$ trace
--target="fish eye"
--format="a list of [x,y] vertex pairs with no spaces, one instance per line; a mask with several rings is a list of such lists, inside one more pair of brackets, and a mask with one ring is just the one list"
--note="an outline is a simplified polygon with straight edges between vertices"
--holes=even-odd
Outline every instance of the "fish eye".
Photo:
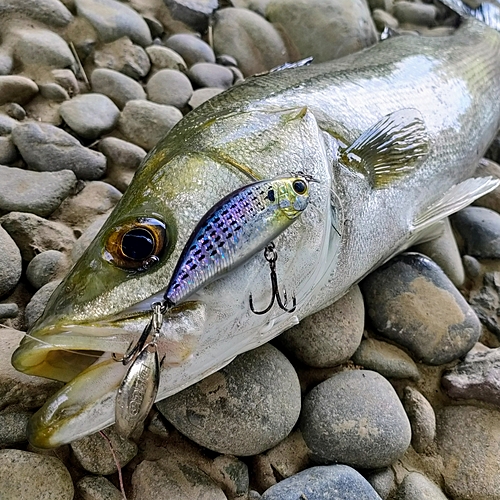
[[118,267],[129,269],[142,270],[149,268],[153,264],[159,261],[159,257],[167,245],[167,236],[165,224],[157,219],[151,218],[139,218],[123,224],[115,228],[107,239],[105,247],[104,258]]
[[307,190],[307,186],[305,182],[301,180],[295,180],[292,185],[293,188],[296,193],[300,195],[304,194]]

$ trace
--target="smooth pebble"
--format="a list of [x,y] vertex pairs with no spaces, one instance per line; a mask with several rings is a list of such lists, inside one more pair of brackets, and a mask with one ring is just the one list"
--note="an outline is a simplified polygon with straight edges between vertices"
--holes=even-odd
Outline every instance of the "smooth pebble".
[[412,434],[412,445],[417,453],[424,453],[434,443],[436,428],[436,417],[433,408],[427,399],[417,390],[409,386],[404,389],[402,402],[411,424]]
[[22,270],[22,260],[20,251],[15,242],[6,230],[0,225],[0,298],[4,296],[12,290],[17,284],[21,276]]
[[198,89],[194,91],[188,103],[191,108],[195,108],[202,104],[216,95],[220,94],[224,90],[219,88],[210,88],[206,88]]
[[12,141],[11,137],[5,136],[0,136],[0,165],[10,165],[16,162],[18,158],[18,154],[17,150]]
[[37,290],[62,275],[69,267],[69,262],[67,257],[62,252],[55,250],[48,250],[35,256],[30,262],[26,270],[26,276],[31,285]]
[[0,77],[0,105],[13,102],[24,104],[28,102],[38,93],[39,89],[36,83],[32,80],[26,77],[18,75],[4,75]]
[[[4,447],[27,441],[27,425],[32,413],[26,412],[12,411],[14,412],[4,412],[0,413],[0,446]],[[0,495],[1,493],[2,485],[0,485]]]
[[219,4],[218,0],[164,0],[165,3],[173,18],[184,23],[196,31],[204,32],[207,28],[209,16],[217,9]]
[[52,294],[61,281],[57,280],[55,281],[51,281],[39,289],[31,298],[25,309],[25,318],[26,326],[29,330],[41,316]]
[[109,480],[102,476],[89,476],[82,477],[76,484],[76,492],[81,500],[123,500],[123,497],[121,493]]
[[182,34],[176,34],[168,38],[165,43],[166,47],[170,48],[181,56],[187,65],[189,67],[198,62],[208,62],[215,63],[215,54],[211,47],[205,42],[199,38],[193,35],[180,33]]
[[187,75],[192,82],[194,86],[201,87],[211,87],[224,89],[228,89],[233,83],[233,73],[227,68],[223,66],[211,63],[196,63],[188,70]]
[[422,474],[415,472],[411,472],[406,475],[403,481],[399,487],[395,496],[395,500],[447,500],[447,498],[439,487]]
[[40,95],[46,99],[51,100],[57,102],[63,102],[70,99],[68,92],[60,85],[56,83],[51,82],[49,83],[39,85]]
[[411,2],[404,0],[399,0],[394,4],[393,13],[400,23],[407,23],[422,26],[431,27],[436,24],[437,8],[431,4]]
[[138,99],[146,99],[146,94],[142,86],[136,80],[117,71],[104,68],[96,68],[91,75],[91,82],[93,91],[106,96],[111,99],[118,108],[122,109],[128,101]]
[[158,70],[163,69],[170,69],[182,71],[186,71],[187,67],[186,63],[182,57],[176,52],[170,48],[157,45],[153,45],[145,49],[151,61],[153,68]]
[[193,93],[193,88],[188,77],[179,71],[168,69],[164,69],[159,71],[150,78],[146,86],[148,97],[151,101],[160,104],[169,105],[181,109],[186,106]]
[[3,0],[0,5],[0,16],[10,14],[21,15],[48,25],[55,28],[60,28],[69,24],[73,19],[72,14],[60,0],[21,0]]

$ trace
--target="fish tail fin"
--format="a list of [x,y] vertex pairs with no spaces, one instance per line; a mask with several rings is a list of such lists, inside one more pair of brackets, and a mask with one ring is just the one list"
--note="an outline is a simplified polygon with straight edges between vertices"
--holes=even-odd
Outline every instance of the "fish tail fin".
[[500,0],[491,0],[488,2],[484,2],[476,8],[473,8],[467,5],[461,0],[441,0],[439,1],[464,18],[474,18],[494,29],[500,32]]

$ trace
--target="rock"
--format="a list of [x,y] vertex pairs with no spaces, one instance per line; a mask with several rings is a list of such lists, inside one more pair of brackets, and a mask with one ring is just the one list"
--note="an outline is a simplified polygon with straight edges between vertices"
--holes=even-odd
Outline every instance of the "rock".
[[0,413],[0,446],[10,446],[27,440],[27,425],[32,413],[24,412],[16,412]]
[[203,472],[195,466],[188,463],[177,462],[173,459],[162,459],[154,461],[145,460],[137,466],[132,476],[132,493],[131,500],[163,499],[188,500],[196,499],[211,500],[226,500],[227,498],[219,487]]
[[417,453],[424,453],[434,441],[436,428],[436,419],[434,411],[427,399],[417,390],[410,387],[405,387],[403,397],[403,405],[410,421],[412,432],[412,445]]
[[454,399],[473,399],[486,402],[494,405],[500,407],[500,348],[477,352],[471,352],[466,356],[465,360],[454,367],[443,375],[442,384],[447,394]]
[[6,500],[33,499],[44,499],[73,500],[74,489],[70,474],[61,461],[54,457],[39,455],[35,453],[12,449],[0,450],[0,481],[2,492],[2,498]]
[[0,225],[0,298],[8,294],[17,284],[21,276],[22,270],[22,260],[20,250],[14,241],[5,229]]
[[122,192],[128,187],[137,169],[146,155],[146,152],[141,148],[131,143],[112,137],[108,137],[99,142],[99,149],[107,158],[108,167],[105,181],[114,186]]
[[460,357],[467,353],[477,341],[481,332],[480,324],[476,315],[449,279],[433,261],[418,253],[404,253],[392,259],[367,277],[361,285],[368,313],[375,327],[382,335],[407,348],[416,359],[432,365],[444,364]]
[[155,103],[169,105],[181,109],[186,106],[193,93],[193,89],[190,81],[188,77],[179,71],[168,69],[164,69],[157,72],[148,82],[146,87],[149,99]]
[[196,63],[189,69],[187,75],[196,87],[212,87],[224,89],[228,89],[233,83],[233,73],[229,69],[219,65],[211,63]]
[[54,69],[51,73],[56,83],[65,89],[70,97],[79,94],[79,86],[77,80],[72,70],[66,69]]
[[76,64],[70,49],[65,40],[54,32],[42,29],[31,29],[17,32],[18,39],[14,49],[14,57],[24,66],[44,66],[50,68],[63,68],[72,67]]
[[14,303],[0,303],[0,319],[13,318],[17,317],[17,316],[19,312],[19,307]]
[[10,211],[27,212],[45,217],[51,214],[71,192],[76,184],[75,174],[69,170],[64,170],[57,172],[34,172],[11,167],[0,166],[0,213],[5,213]]
[[50,297],[61,281],[51,281],[39,289],[32,297],[25,310],[25,319],[27,328],[30,329],[41,316],[45,308]]
[[38,92],[38,86],[34,81],[26,77],[15,75],[8,75],[4,76],[0,76],[0,105],[3,105],[7,103],[14,102],[21,104],[24,104],[30,101]]
[[481,271],[481,264],[477,259],[473,257],[468,255],[464,255],[462,259],[464,270],[467,276],[472,279],[476,278],[480,275]]
[[211,47],[205,42],[196,36],[180,33],[182,34],[176,34],[168,38],[165,45],[180,55],[188,66],[189,67],[198,62],[208,62],[215,63],[215,55]]
[[70,267],[67,256],[56,250],[48,250],[35,256],[30,262],[26,270],[26,276],[31,285],[37,290],[39,289],[48,283],[58,278],[62,278],[64,274]]
[[404,23],[413,24],[419,26],[425,26],[430,27],[436,24],[437,9],[434,5],[421,3],[415,3],[404,0],[400,0],[395,3],[393,13],[400,23]]
[[[78,441],[73,441],[70,445],[76,459],[82,468],[94,474],[105,475],[110,475],[117,471],[117,467],[109,446],[105,438],[98,433],[84,437]],[[137,444],[120,437],[114,429],[111,427],[103,431],[110,440],[119,463],[123,467],[134,458],[138,451]]]
[[217,95],[223,91],[223,89],[217,88],[210,88],[206,88],[198,89],[194,91],[188,103],[190,107],[194,109],[203,103],[216,95]]
[[392,13],[394,5],[394,0],[368,0],[368,4],[371,10],[373,11],[379,9],[377,10],[382,10],[389,13]]
[[64,88],[56,83],[49,83],[45,84],[40,84],[39,88],[40,88],[40,95],[46,99],[51,100],[57,102],[62,102],[70,99],[68,92]]
[[500,422],[498,411],[477,408],[472,406],[448,406],[437,414],[437,438],[438,450],[443,459],[444,468],[442,476],[448,496],[456,500],[490,500],[500,498],[500,462],[498,458],[500,454]]
[[120,192],[114,187],[107,183],[99,181],[93,181],[86,184],[84,188],[74,196],[65,200],[57,211],[53,214],[52,219],[72,227],[76,231],[82,232],[94,222],[97,218],[106,213],[116,205],[122,196]]
[[205,31],[207,27],[209,17],[218,6],[218,0],[164,0],[173,18],[184,23],[198,31]]
[[21,15],[48,25],[55,28],[64,27],[72,21],[73,17],[70,11],[58,0],[24,0],[20,3],[19,0],[3,0],[0,6],[0,17],[6,16],[10,14]]
[[397,29],[399,26],[399,21],[395,18],[389,13],[383,10],[375,9],[372,13],[372,17],[375,25],[377,29],[381,32],[387,27],[393,29]]
[[337,0],[317,0],[312,4],[307,0],[272,0],[267,6],[266,15],[270,22],[279,23],[298,50],[302,58],[312,56],[315,63],[325,62],[360,50],[377,42],[377,34],[365,0],[354,0],[347,2],[341,2]]
[[0,165],[10,165],[16,161],[18,157],[17,151],[10,137],[0,136]]
[[82,137],[86,139],[94,140],[100,136],[113,130],[120,116],[120,111],[112,101],[106,96],[101,94],[94,93],[90,94],[83,94],[63,103],[60,108],[60,114],[69,127]]
[[127,5],[115,0],[75,0],[78,15],[82,16],[90,22],[97,32],[101,41],[107,43],[112,42],[122,37],[128,37],[135,43],[144,47],[152,44],[151,34],[148,26],[145,20],[134,10]]
[[76,242],[71,253],[71,259],[74,263],[82,256],[84,252],[93,240],[110,214],[111,213],[106,213],[97,218],[83,233],[80,237]]
[[216,62],[218,65],[227,66],[235,66],[235,68],[238,64],[235,58],[229,55],[225,54],[221,54],[216,57]]
[[133,44],[130,39],[125,37],[119,39],[114,42],[107,44],[99,50],[96,50],[94,56],[94,63],[99,68],[105,68],[115,70],[133,78],[137,80],[147,75],[150,69],[151,65],[149,58],[147,54],[142,47]]
[[472,206],[464,209],[453,215],[451,219],[454,230],[458,232],[463,241],[463,251],[467,254],[481,259],[496,258],[500,258],[500,214],[489,209],[485,208]]
[[423,475],[417,472],[410,472],[404,479],[397,491],[395,498],[395,500],[447,500],[447,497],[443,493],[439,487]]
[[500,318],[498,312],[500,309],[500,271],[492,271],[484,274],[482,287],[472,289],[469,296],[469,302],[483,324],[500,339]]
[[402,456],[409,446],[411,437],[410,424],[398,396],[388,381],[376,372],[361,370],[339,372],[311,390],[304,398],[300,426],[305,442],[318,459],[343,463],[347,465],[370,469],[380,468],[389,465]]
[[224,455],[219,455],[213,460],[211,469],[207,471],[212,479],[223,489],[228,498],[245,498],[249,490],[249,472],[248,467],[243,461],[239,460],[235,457]]
[[27,115],[27,114],[25,110],[20,104],[13,102],[11,102],[4,106],[4,110],[5,110],[7,114],[16,120],[21,121],[25,119]]
[[168,106],[140,100],[132,100],[126,104],[119,121],[118,127],[127,139],[148,151],[154,147],[158,141],[164,137],[170,130],[182,117],[182,113],[176,108],[172,106]]
[[10,51],[6,52],[0,52],[0,74],[1,76],[5,76],[9,75],[12,71],[14,66],[14,61],[10,53]]
[[171,49],[166,47],[155,45],[145,48],[150,59],[154,69],[169,69],[181,71],[187,71],[187,66],[183,58],[178,53]]
[[363,332],[364,322],[364,308],[363,299],[358,286],[353,286],[350,291],[335,303],[313,315],[302,320],[300,324],[283,333],[277,340],[280,347],[302,362],[310,366],[319,368],[335,366],[348,360],[354,353],[360,344]]
[[366,478],[371,485],[378,494],[383,500],[387,500],[390,496],[396,489],[395,472],[389,467],[370,473]]
[[[159,38],[164,32],[164,28],[162,24],[157,18],[146,14],[142,16],[149,28],[152,36],[155,39]],[[155,43],[155,41],[152,42]]]
[[325,499],[346,500],[381,500],[379,496],[367,481],[355,470],[345,465],[333,465],[331,466],[321,466],[313,467],[282,481],[264,492],[261,500],[305,500],[321,500]]
[[104,95],[110,98],[118,108],[123,109],[127,101],[138,99],[146,99],[146,93],[140,84],[131,78],[123,74],[113,70],[102,68],[98,68],[93,71],[91,75],[91,82],[93,91]]
[[227,54],[235,58],[239,68],[245,76],[267,71],[288,61],[289,57],[285,44],[275,27],[264,18],[246,9],[226,8],[217,11],[214,17],[213,37],[215,53]]
[[240,355],[231,364],[194,385],[158,403],[157,408],[176,428],[190,439],[207,448],[222,453],[246,456],[257,454],[274,446],[289,434],[297,420],[300,410],[300,388],[297,376],[291,364],[280,352],[269,344],[265,344],[257,349]]
[[36,255],[47,250],[57,250],[65,252],[69,252],[74,244],[74,238],[72,230],[61,224],[41,218],[33,214],[18,212],[11,212],[2,218],[1,222],[4,229],[8,232],[19,248],[23,260],[29,261]]
[[49,171],[72,170],[78,178],[90,180],[99,178],[104,174],[106,167],[106,160],[103,154],[84,147],[73,136],[54,126],[46,123],[25,123],[19,125],[13,130],[12,137],[14,143],[19,150],[23,158],[31,169],[39,171]]
[[[2,113],[0,113],[0,135],[7,135],[11,133],[13,128],[17,126],[18,122],[10,117]],[[2,95],[4,95],[3,92]]]
[[85,476],[76,483],[76,492],[81,500],[123,500],[123,497],[120,491],[107,479],[101,476]]
[[367,369],[373,370],[388,378],[409,378],[415,380],[420,379],[420,374],[416,365],[410,357],[405,352],[393,345],[374,339],[366,339],[361,342],[359,347],[352,358],[355,363],[362,366]]

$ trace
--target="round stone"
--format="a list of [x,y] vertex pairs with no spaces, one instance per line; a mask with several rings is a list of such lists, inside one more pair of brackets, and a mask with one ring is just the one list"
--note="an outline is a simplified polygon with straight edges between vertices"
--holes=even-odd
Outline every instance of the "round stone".
[[18,154],[13,142],[11,138],[6,136],[0,136],[0,165],[10,165],[14,163],[18,158]]
[[0,319],[9,318],[16,318],[19,312],[19,308],[17,304],[13,303],[0,303]]
[[164,69],[159,71],[149,79],[146,87],[149,99],[154,102],[161,104],[169,105],[181,109],[186,106],[193,93],[193,89],[190,81],[188,77],[179,71],[168,69]]
[[102,476],[89,476],[82,477],[76,484],[76,492],[82,500],[123,500],[123,497],[121,493],[109,480]]
[[387,27],[392,29],[396,29],[399,27],[399,23],[396,18],[395,18],[389,13],[383,10],[379,9],[375,9],[372,13],[373,20],[376,27],[379,31],[383,31]]
[[188,66],[189,67],[198,62],[208,62],[215,63],[215,54],[211,47],[205,42],[196,36],[188,34],[175,34],[167,39],[165,45],[180,55]]
[[31,285],[37,290],[39,289],[65,272],[69,267],[68,259],[63,253],[56,250],[48,250],[35,256],[30,262],[26,270],[26,276]]
[[186,63],[180,55],[172,49],[158,45],[153,45],[146,48],[146,51],[154,68],[159,69],[170,69],[182,71],[186,71],[187,67]]
[[300,428],[306,443],[316,457],[322,460],[338,462],[361,468],[374,469],[390,465],[404,454],[410,443],[411,435],[410,424],[402,405],[395,391],[388,381],[376,372],[360,370],[342,372],[334,375],[311,390],[304,399],[300,423]]
[[0,15],[11,13],[24,16],[56,28],[60,28],[65,26],[70,23],[73,19],[71,12],[67,9],[63,2],[56,0],[24,0],[20,3],[19,0],[2,0],[0,7]]
[[[0,413],[0,446],[10,446],[27,440],[27,428],[28,422],[32,414],[27,412],[23,412],[15,411],[16,412]],[[0,487],[0,493],[1,491],[1,485]]]
[[51,100],[55,102],[63,102],[69,99],[69,95],[67,91],[60,85],[56,83],[50,82],[52,83],[40,84],[40,94],[46,99]]
[[0,224],[0,298],[1,298],[11,291],[17,284],[21,276],[22,270],[22,260],[20,251],[16,244],[4,228]]
[[444,364],[460,357],[467,353],[477,341],[481,332],[481,325],[475,313],[442,270],[431,260],[419,253],[404,253],[393,259],[368,276],[361,285],[368,313],[375,327],[382,335],[407,348],[414,357],[427,364],[436,365]]
[[300,410],[300,388],[297,376],[290,362],[273,346],[266,344],[257,349],[238,356],[231,364],[194,385],[158,403],[157,408],[178,430],[195,442],[217,452],[242,456],[255,455],[274,446],[290,433],[297,420]]
[[61,281],[51,281],[39,289],[32,297],[25,309],[25,319],[27,328],[30,329],[41,316],[52,294]]
[[422,3],[416,3],[404,0],[400,0],[395,3],[393,11],[394,15],[400,23],[404,23],[413,24],[419,26],[425,26],[429,27],[434,26],[436,22],[437,9],[435,5]]
[[0,136],[7,135],[11,133],[14,127],[15,128],[18,124],[18,122],[5,114],[1,113],[0,114]]
[[233,74],[231,70],[223,66],[211,63],[196,63],[188,71],[188,76],[195,86],[200,87],[211,87],[224,89],[228,89],[233,83]]
[[368,474],[366,478],[373,488],[379,494],[381,498],[385,500],[389,498],[392,493],[396,490],[396,480],[394,470],[390,467],[386,467],[388,468],[380,469],[369,474]]
[[436,429],[436,417],[433,408],[427,399],[418,391],[410,387],[405,387],[403,397],[403,404],[410,421],[412,432],[412,445],[417,453],[424,453],[431,445],[434,442]]
[[28,102],[38,93],[39,89],[36,83],[29,78],[17,75],[6,75],[4,76],[0,76],[0,105],[2,105],[13,102],[21,104],[24,104]]
[[140,84],[132,78],[114,70],[102,68],[96,68],[91,75],[91,82],[93,91],[104,95],[108,97],[122,110],[127,101],[139,99],[146,99],[146,93]]
[[417,472],[411,472],[406,475],[397,492],[394,500],[447,500],[447,497],[443,493],[439,487],[423,475]]
[[188,103],[190,107],[194,109],[206,101],[217,95],[223,91],[223,89],[217,88],[210,88],[206,88],[198,89],[194,91]]

